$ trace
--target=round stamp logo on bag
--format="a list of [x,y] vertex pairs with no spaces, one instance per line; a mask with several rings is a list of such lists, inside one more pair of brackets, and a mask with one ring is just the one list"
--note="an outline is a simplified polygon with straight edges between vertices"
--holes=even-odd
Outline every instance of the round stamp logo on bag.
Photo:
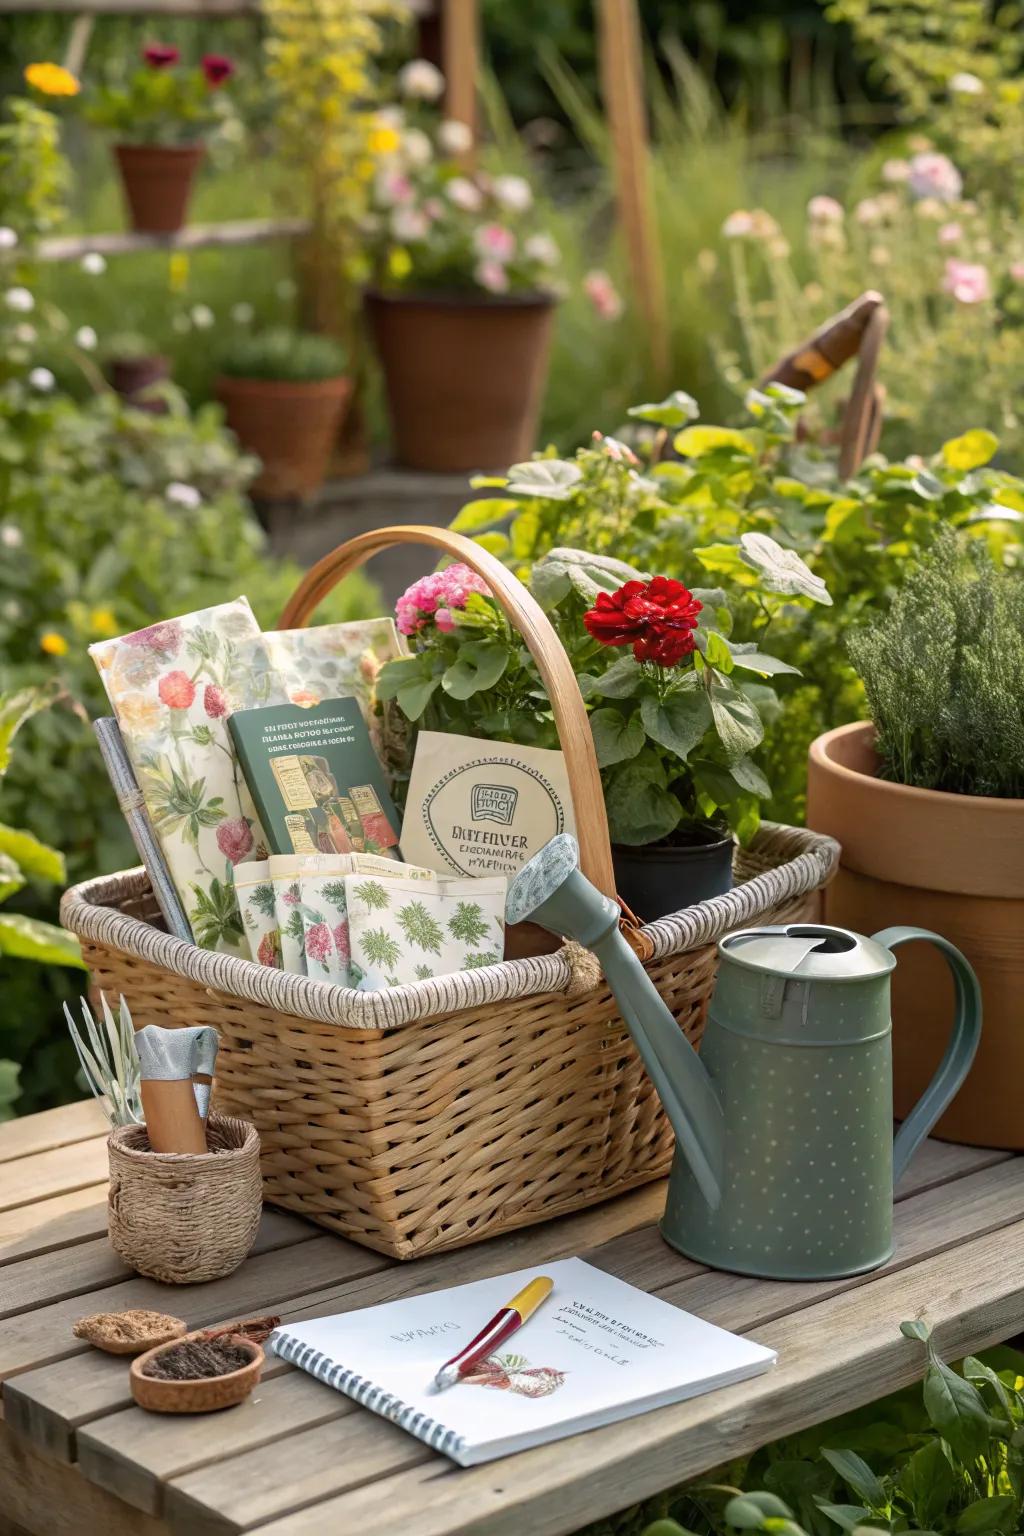
[[489,757],[456,766],[437,780],[421,806],[424,824],[432,844],[453,873],[473,877],[497,874],[513,875],[550,839],[566,829],[565,809],[555,788],[540,771],[514,759]]

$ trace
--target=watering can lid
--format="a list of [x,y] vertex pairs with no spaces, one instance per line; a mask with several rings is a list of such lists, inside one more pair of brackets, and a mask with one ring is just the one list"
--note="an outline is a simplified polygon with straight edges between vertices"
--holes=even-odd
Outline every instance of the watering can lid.
[[789,924],[745,930],[727,936],[718,944],[721,956],[747,968],[780,976],[811,980],[859,980],[888,974],[896,964],[894,954],[874,940],[844,929],[812,924]]

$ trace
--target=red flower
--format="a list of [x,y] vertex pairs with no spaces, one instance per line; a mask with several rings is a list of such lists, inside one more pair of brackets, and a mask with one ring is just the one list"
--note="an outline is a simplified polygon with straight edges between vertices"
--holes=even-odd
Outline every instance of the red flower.
[[180,51],[172,45],[156,44],[151,44],[144,47],[142,56],[144,60],[152,69],[164,69],[176,65],[180,59]]
[[163,703],[173,709],[188,709],[192,704],[195,697],[195,686],[189,675],[180,669],[166,673],[160,680],[158,687],[159,696]]
[[216,839],[218,847],[232,865],[237,865],[253,848],[253,838],[250,826],[244,818],[240,817],[223,822],[216,830]]
[[205,687],[203,697],[203,705],[208,718],[222,718],[227,712],[228,706],[226,698],[222,689],[216,685],[210,684]]
[[224,55],[214,54],[207,54],[202,57],[202,68],[207,84],[212,88],[217,88],[226,82],[235,72],[235,67],[231,60]]
[[674,666],[695,648],[694,630],[703,606],[681,582],[657,575],[650,582],[630,581],[613,593],[599,593],[594,607],[584,615],[584,625],[591,636],[603,644],[614,646],[632,645],[635,659],[667,667]]
[[268,967],[281,968],[281,956],[279,934],[278,930],[274,929],[267,932],[260,941],[257,952],[257,960],[259,964]]

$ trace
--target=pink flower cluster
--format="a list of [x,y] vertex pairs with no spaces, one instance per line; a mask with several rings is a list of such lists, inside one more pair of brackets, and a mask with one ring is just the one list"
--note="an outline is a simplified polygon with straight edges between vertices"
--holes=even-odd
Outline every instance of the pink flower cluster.
[[487,594],[488,588],[482,579],[465,564],[457,563],[413,583],[400,597],[396,605],[397,627],[402,634],[408,636],[415,634],[432,618],[437,628],[446,633],[451,632],[456,622],[452,610],[464,609],[471,593]]

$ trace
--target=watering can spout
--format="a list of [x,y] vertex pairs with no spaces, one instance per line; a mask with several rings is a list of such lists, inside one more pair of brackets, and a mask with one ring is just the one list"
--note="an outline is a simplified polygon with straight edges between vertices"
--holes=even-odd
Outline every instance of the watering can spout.
[[664,1107],[680,1149],[707,1204],[714,1210],[721,1203],[725,1142],[723,1110],[710,1077],[639,960],[620,932],[618,904],[600,893],[579,870],[579,850],[575,838],[565,832],[555,837],[523,867],[510,885],[506,907],[507,921],[515,923],[530,919],[556,934],[569,937],[591,950],[599,960],[624,1021]]

